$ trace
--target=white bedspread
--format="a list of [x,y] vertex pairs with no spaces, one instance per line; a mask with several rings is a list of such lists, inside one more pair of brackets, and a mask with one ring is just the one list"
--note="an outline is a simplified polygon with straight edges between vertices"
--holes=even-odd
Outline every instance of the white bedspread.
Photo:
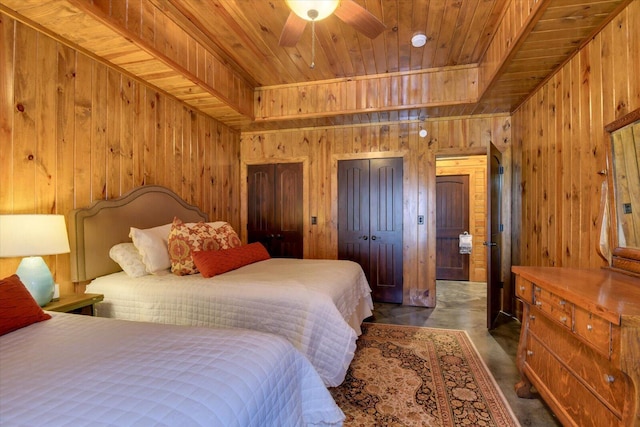
[[98,305],[97,314],[101,316],[130,320],[186,325],[243,328],[273,333],[285,337],[310,360],[327,386],[336,386],[342,383],[354,354],[362,320],[371,315],[372,303],[369,286],[360,265],[350,261],[329,260],[269,259],[208,279],[201,276],[150,275],[132,279],[123,272],[95,279],[87,288],[87,292],[104,294],[104,302]]
[[319,377],[308,361],[285,340],[277,336],[248,331],[185,327],[104,319],[60,313],[51,313],[54,318],[27,327],[0,337],[0,425],[5,426],[130,426],[270,426],[341,425],[344,417]]

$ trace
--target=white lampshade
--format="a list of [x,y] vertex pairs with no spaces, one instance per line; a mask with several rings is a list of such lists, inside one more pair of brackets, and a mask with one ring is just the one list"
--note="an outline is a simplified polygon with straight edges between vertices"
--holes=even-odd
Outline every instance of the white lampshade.
[[293,12],[300,17],[308,21],[318,21],[327,17],[333,13],[339,4],[339,0],[286,0],[286,3]]
[[39,256],[69,253],[70,249],[64,215],[32,214],[18,214],[16,215],[0,215],[0,257]]
[[54,281],[48,266],[40,256],[68,253],[70,249],[64,215],[50,215],[28,214],[26,215],[0,215],[0,257],[24,257],[18,267],[16,273],[39,305],[44,306],[53,298],[55,286]]

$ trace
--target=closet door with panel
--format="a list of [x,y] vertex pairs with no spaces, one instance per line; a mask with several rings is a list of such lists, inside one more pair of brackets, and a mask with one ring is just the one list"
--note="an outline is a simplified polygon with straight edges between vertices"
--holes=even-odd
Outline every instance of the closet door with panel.
[[372,296],[375,301],[398,303],[402,302],[403,263],[402,256],[402,194],[403,158],[387,158],[383,159],[349,160],[339,161],[338,170],[338,255],[340,259],[348,259],[359,263],[363,269],[372,289]]
[[272,257],[297,258],[303,258],[303,212],[302,205],[303,201],[302,188],[302,163],[284,163],[278,164],[249,165],[247,170],[248,190],[248,222],[247,227],[249,243],[254,242],[261,242],[266,248]]

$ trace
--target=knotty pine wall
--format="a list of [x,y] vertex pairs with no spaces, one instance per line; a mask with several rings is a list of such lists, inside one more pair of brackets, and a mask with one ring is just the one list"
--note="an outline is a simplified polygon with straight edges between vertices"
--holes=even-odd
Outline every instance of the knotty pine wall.
[[607,264],[595,251],[600,239],[599,219],[601,204],[601,186],[604,179],[598,172],[606,169],[605,151],[610,139],[603,127],[640,106],[640,24],[640,1],[633,1],[629,5],[522,105],[513,115],[514,163],[514,185],[519,191],[514,193],[514,230],[520,231],[513,234],[513,263],[522,265],[578,267],[599,267]]
[[[246,195],[246,182],[247,164],[287,162],[302,162],[304,174],[304,257],[337,259],[337,164],[339,160],[362,158],[400,157],[404,159],[403,275],[404,279],[404,304],[435,306],[435,192],[436,156],[455,156],[486,153],[486,148],[491,140],[503,153],[503,162],[510,166],[511,138],[510,116],[504,115],[453,118],[441,120],[430,119],[426,121],[256,132],[243,132],[241,139],[241,193]],[[510,191],[505,191],[504,218],[510,218]],[[246,225],[246,199],[243,195],[241,202],[241,222]],[[429,132],[425,139],[417,136],[421,126]],[[417,215],[425,215],[426,225],[417,225]],[[510,189],[510,170],[507,166],[505,188]],[[510,265],[507,257],[503,262],[507,279]],[[317,216],[317,225],[310,225],[310,216]],[[510,225],[505,224],[505,232],[509,233]],[[246,239],[246,228],[240,230]],[[504,252],[510,254],[510,246]]]
[[487,282],[487,252],[483,244],[487,239],[487,156],[478,156],[443,158],[436,160],[436,176],[461,175],[469,175],[469,232],[472,236],[473,247],[469,259],[469,280],[476,282]]
[[[201,207],[212,219],[229,221],[235,228],[239,227],[239,150],[240,134],[178,101],[79,51],[65,45],[0,13],[0,213],[51,213],[66,214],[72,209],[85,206],[95,200],[117,197],[140,185],[157,184],[170,188],[186,200]],[[69,255],[44,257],[64,295],[74,291],[69,275]],[[5,277],[15,271],[20,259],[0,259],[0,276]]]

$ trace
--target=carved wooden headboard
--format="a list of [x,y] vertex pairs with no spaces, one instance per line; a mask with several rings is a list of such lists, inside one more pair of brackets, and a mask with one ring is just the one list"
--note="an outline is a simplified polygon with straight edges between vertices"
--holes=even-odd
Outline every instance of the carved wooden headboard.
[[118,198],[107,200],[99,200],[84,208],[72,210],[69,214],[69,235],[71,250],[71,281],[76,282],[84,282],[100,276],[113,273],[121,270],[117,263],[109,258],[109,249],[117,243],[130,242],[129,233],[131,227],[143,229],[171,223],[175,216],[186,222],[208,221],[208,216],[197,207],[189,204],[172,191],[162,186],[149,185],[137,188]]

